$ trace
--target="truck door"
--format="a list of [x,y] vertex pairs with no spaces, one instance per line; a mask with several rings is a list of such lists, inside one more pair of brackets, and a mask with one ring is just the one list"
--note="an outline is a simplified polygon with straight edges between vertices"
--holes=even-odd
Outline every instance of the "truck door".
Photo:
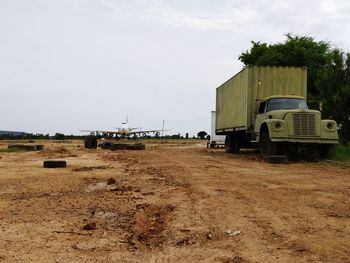
[[256,116],[255,120],[254,131],[256,135],[259,133],[260,129],[260,127],[262,123],[266,118],[265,114],[266,110],[267,102],[265,101],[261,101],[263,102],[260,102]]

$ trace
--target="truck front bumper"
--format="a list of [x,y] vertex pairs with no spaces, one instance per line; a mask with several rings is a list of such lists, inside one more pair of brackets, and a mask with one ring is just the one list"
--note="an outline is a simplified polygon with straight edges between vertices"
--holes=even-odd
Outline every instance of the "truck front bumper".
[[[290,121],[289,126],[286,121],[282,120],[271,119],[266,122],[268,124],[270,139],[274,142],[285,142],[311,144],[338,144],[338,134],[336,124],[333,120],[321,120],[319,124],[320,125],[314,124],[314,131],[308,129],[306,124],[305,127],[300,127],[296,130],[293,126],[294,122]],[[328,124],[332,124],[329,128]],[[297,135],[297,132],[302,133]]]
[[334,139],[318,138],[307,138],[289,137],[284,137],[286,138],[280,137],[271,137],[271,141],[274,142],[282,142],[301,143],[306,143],[325,144],[338,144],[338,139]]

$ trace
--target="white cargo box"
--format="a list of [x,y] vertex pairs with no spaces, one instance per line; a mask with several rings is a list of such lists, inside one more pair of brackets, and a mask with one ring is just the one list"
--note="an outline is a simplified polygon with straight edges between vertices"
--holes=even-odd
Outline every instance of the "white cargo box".
[[217,135],[215,131],[216,129],[215,124],[216,126],[216,113],[215,111],[211,111],[211,128],[210,139],[208,143],[208,146],[210,146],[210,148],[218,147],[220,146],[224,146],[225,144],[225,135]]

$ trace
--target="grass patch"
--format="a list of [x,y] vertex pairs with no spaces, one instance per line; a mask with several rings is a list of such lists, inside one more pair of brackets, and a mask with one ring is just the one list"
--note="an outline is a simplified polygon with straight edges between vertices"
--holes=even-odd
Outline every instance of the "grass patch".
[[350,146],[348,145],[344,145],[338,144],[336,148],[336,153],[333,159],[339,161],[349,161],[350,163]]

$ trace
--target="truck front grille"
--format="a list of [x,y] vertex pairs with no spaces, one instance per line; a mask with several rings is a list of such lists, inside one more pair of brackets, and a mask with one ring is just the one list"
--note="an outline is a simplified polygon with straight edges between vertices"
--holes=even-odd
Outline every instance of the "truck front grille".
[[299,136],[311,136],[316,135],[316,131],[315,114],[311,113],[293,113],[294,131],[294,135]]

